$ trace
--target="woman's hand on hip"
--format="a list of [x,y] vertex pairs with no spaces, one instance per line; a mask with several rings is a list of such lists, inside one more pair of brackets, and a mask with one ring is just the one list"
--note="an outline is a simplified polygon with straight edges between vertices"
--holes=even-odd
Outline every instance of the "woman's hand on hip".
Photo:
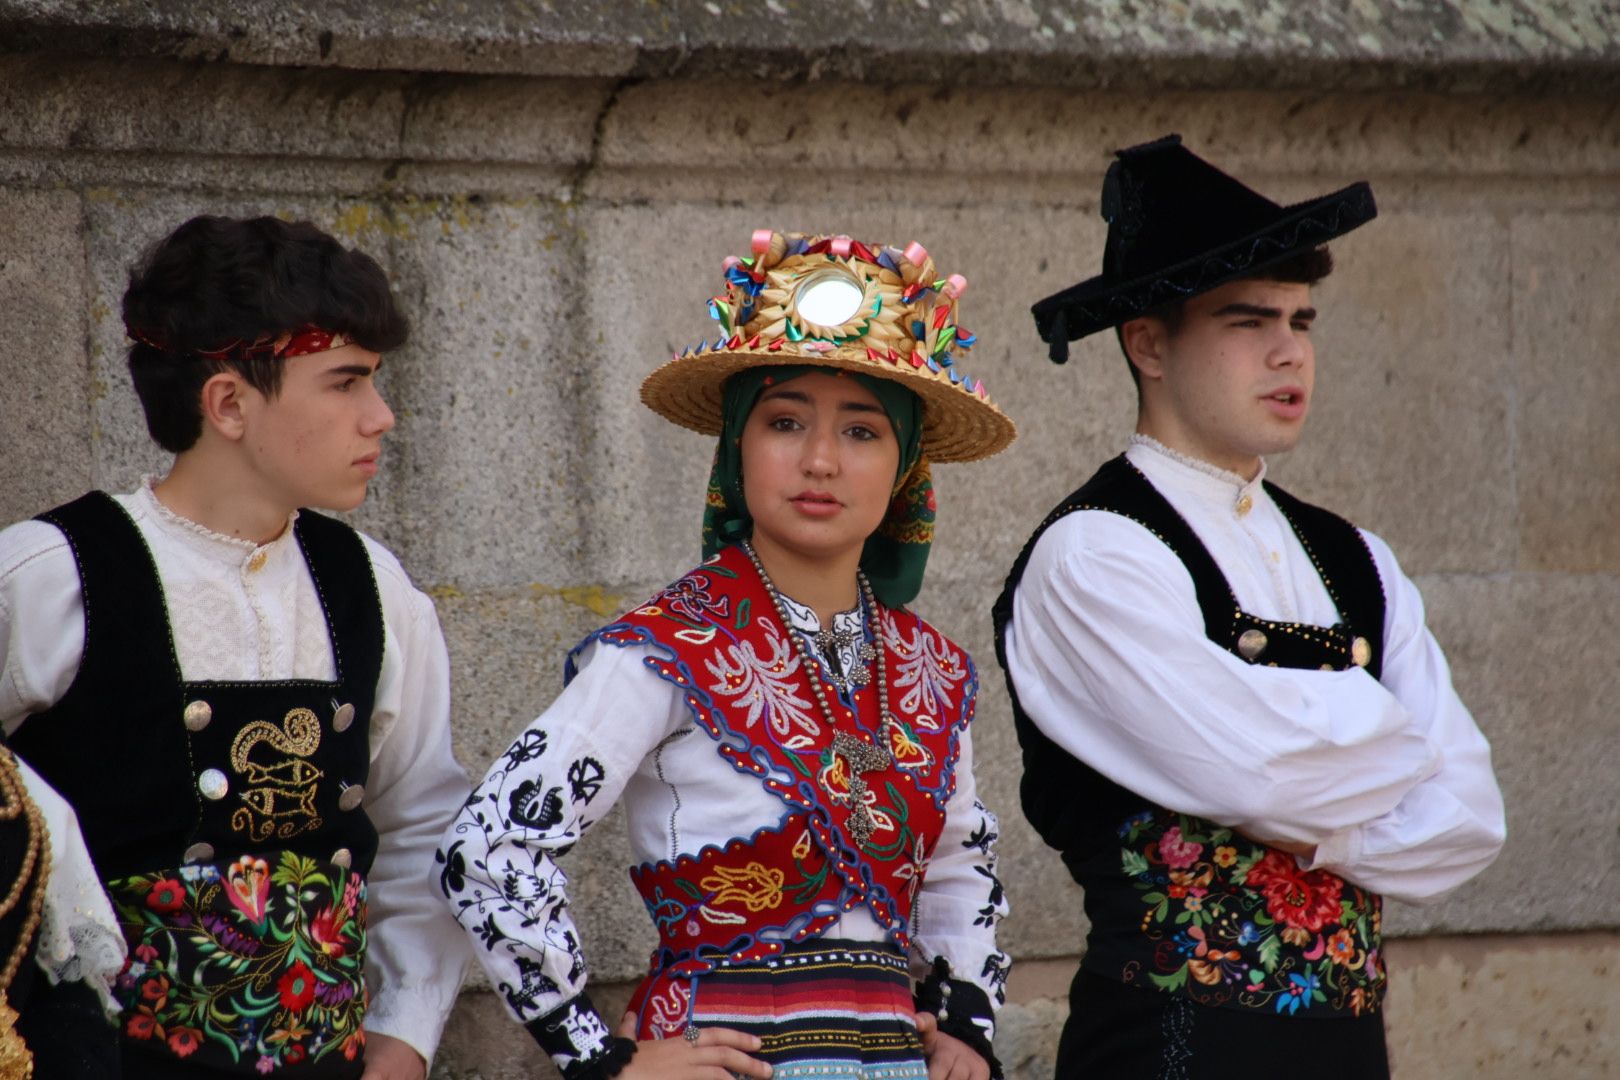
[[[618,1080],[732,1080],[735,1076],[763,1079],[771,1076],[771,1065],[748,1054],[761,1048],[761,1041],[755,1036],[722,1027],[704,1027],[698,1031],[695,1040],[684,1037],[638,1041],[635,1055],[618,1076]],[[626,1012],[616,1034],[621,1037],[634,1039],[638,1020],[637,1014]]]
[[982,1056],[961,1040],[938,1030],[936,1017],[932,1013],[919,1012],[915,1016],[930,1080],[990,1080],[990,1066]]

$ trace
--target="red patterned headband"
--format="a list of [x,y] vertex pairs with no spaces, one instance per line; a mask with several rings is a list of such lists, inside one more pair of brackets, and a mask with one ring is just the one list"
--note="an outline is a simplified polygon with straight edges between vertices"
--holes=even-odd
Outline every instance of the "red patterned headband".
[[[210,360],[241,360],[265,357],[283,359],[332,350],[352,343],[352,339],[339,332],[324,329],[312,324],[306,324],[296,329],[272,336],[266,335],[251,343],[237,340],[216,348],[191,350],[191,354]],[[169,351],[162,334],[128,327],[129,336],[136,341],[164,351]]]

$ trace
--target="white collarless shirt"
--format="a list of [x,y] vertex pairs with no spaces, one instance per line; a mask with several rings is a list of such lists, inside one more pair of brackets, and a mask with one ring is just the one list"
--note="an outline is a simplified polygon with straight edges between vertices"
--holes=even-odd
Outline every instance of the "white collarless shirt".
[[[1387,595],[1381,682],[1359,668],[1330,672],[1250,665],[1208,639],[1191,577],[1176,555],[1141,525],[1108,511],[1076,511],[1054,524],[1037,543],[1017,591],[1007,635],[1008,668],[1023,708],[1045,736],[1111,780],[1159,805],[1240,829],[1254,837],[1315,845],[1314,867],[1324,867],[1377,892],[1412,902],[1437,897],[1477,874],[1494,859],[1505,837],[1502,801],[1491,767],[1489,746],[1455,692],[1444,656],[1425,625],[1422,600],[1382,539],[1363,531]],[[1224,574],[1243,610],[1262,619],[1330,625],[1341,620],[1327,590],[1288,522],[1263,487],[1264,468],[1251,480],[1182,456],[1139,436],[1125,454],[1196,533]]]

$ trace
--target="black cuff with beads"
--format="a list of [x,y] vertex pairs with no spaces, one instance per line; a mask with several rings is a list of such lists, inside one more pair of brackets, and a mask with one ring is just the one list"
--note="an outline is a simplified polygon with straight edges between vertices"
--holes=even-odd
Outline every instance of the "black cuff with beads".
[[940,1031],[962,1041],[980,1055],[989,1064],[992,1080],[1004,1080],[1002,1067],[994,1052],[986,1031],[993,1030],[994,1013],[987,993],[975,983],[950,977],[950,964],[942,957],[936,957],[929,975],[917,988],[913,998],[917,1010],[934,1014]]

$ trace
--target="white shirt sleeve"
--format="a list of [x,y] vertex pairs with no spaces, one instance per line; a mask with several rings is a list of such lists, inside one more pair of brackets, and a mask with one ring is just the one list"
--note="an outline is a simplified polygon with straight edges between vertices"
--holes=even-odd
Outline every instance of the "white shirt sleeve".
[[1387,608],[1382,683],[1408,710],[1416,727],[1441,753],[1440,768],[1406,794],[1390,812],[1339,833],[1319,846],[1314,863],[1385,895],[1412,902],[1433,899],[1475,876],[1494,860],[1506,838],[1503,800],[1492,770],[1490,746],[1454,690],[1446,658],[1425,624],[1423,600],[1382,539],[1364,533],[1384,583]]
[[1007,642],[1009,669],[1022,707],[1043,733],[1068,752],[1115,782],[1161,806],[1237,828],[1257,838],[1320,845],[1339,832],[1381,818],[1441,766],[1442,754],[1399,700],[1364,671],[1322,672],[1249,665],[1208,640],[1190,576],[1178,557],[1140,525],[1108,511],[1079,511],[1054,524],[1037,544],[1017,592]]
[[584,956],[569,905],[566,876],[555,861],[616,803],[644,758],[689,716],[678,692],[646,667],[644,648],[594,644],[582,654],[579,674],[489,769],[441,840],[446,864],[439,880],[455,918],[474,940],[472,950],[514,1017],[525,1024],[548,1015],[582,993],[587,980]]
[[974,778],[971,729],[963,732],[955,775],[956,788],[946,806],[946,818],[917,897],[913,920],[913,950],[925,965],[942,956],[950,964],[952,976],[979,985],[996,1008],[1005,1002],[1005,981],[1011,960],[996,947],[996,928],[1009,910],[997,872],[995,847],[999,833],[998,819],[978,800]]
[[368,542],[384,607],[386,642],[371,730],[372,758],[364,806],[379,835],[379,849],[368,877],[367,983],[372,997],[365,1021],[366,1030],[402,1039],[431,1061],[444,1023],[455,1003],[469,956],[468,944],[437,893],[436,842],[462,804],[468,788],[466,775],[453,756],[451,745],[448,656],[436,613],[429,598],[412,587],[394,557]]
[[110,991],[126,960],[127,948],[111,904],[103,890],[71,806],[21,758],[17,759],[18,768],[29,796],[39,808],[49,837],[51,860],[35,947],[36,962],[52,983],[82,980],[95,992],[108,1016],[117,1016],[118,1008]]
[[84,649],[84,618],[79,571],[63,532],[44,522],[24,521],[0,531],[0,722],[9,735],[30,715],[49,708],[64,696],[77,672]]

